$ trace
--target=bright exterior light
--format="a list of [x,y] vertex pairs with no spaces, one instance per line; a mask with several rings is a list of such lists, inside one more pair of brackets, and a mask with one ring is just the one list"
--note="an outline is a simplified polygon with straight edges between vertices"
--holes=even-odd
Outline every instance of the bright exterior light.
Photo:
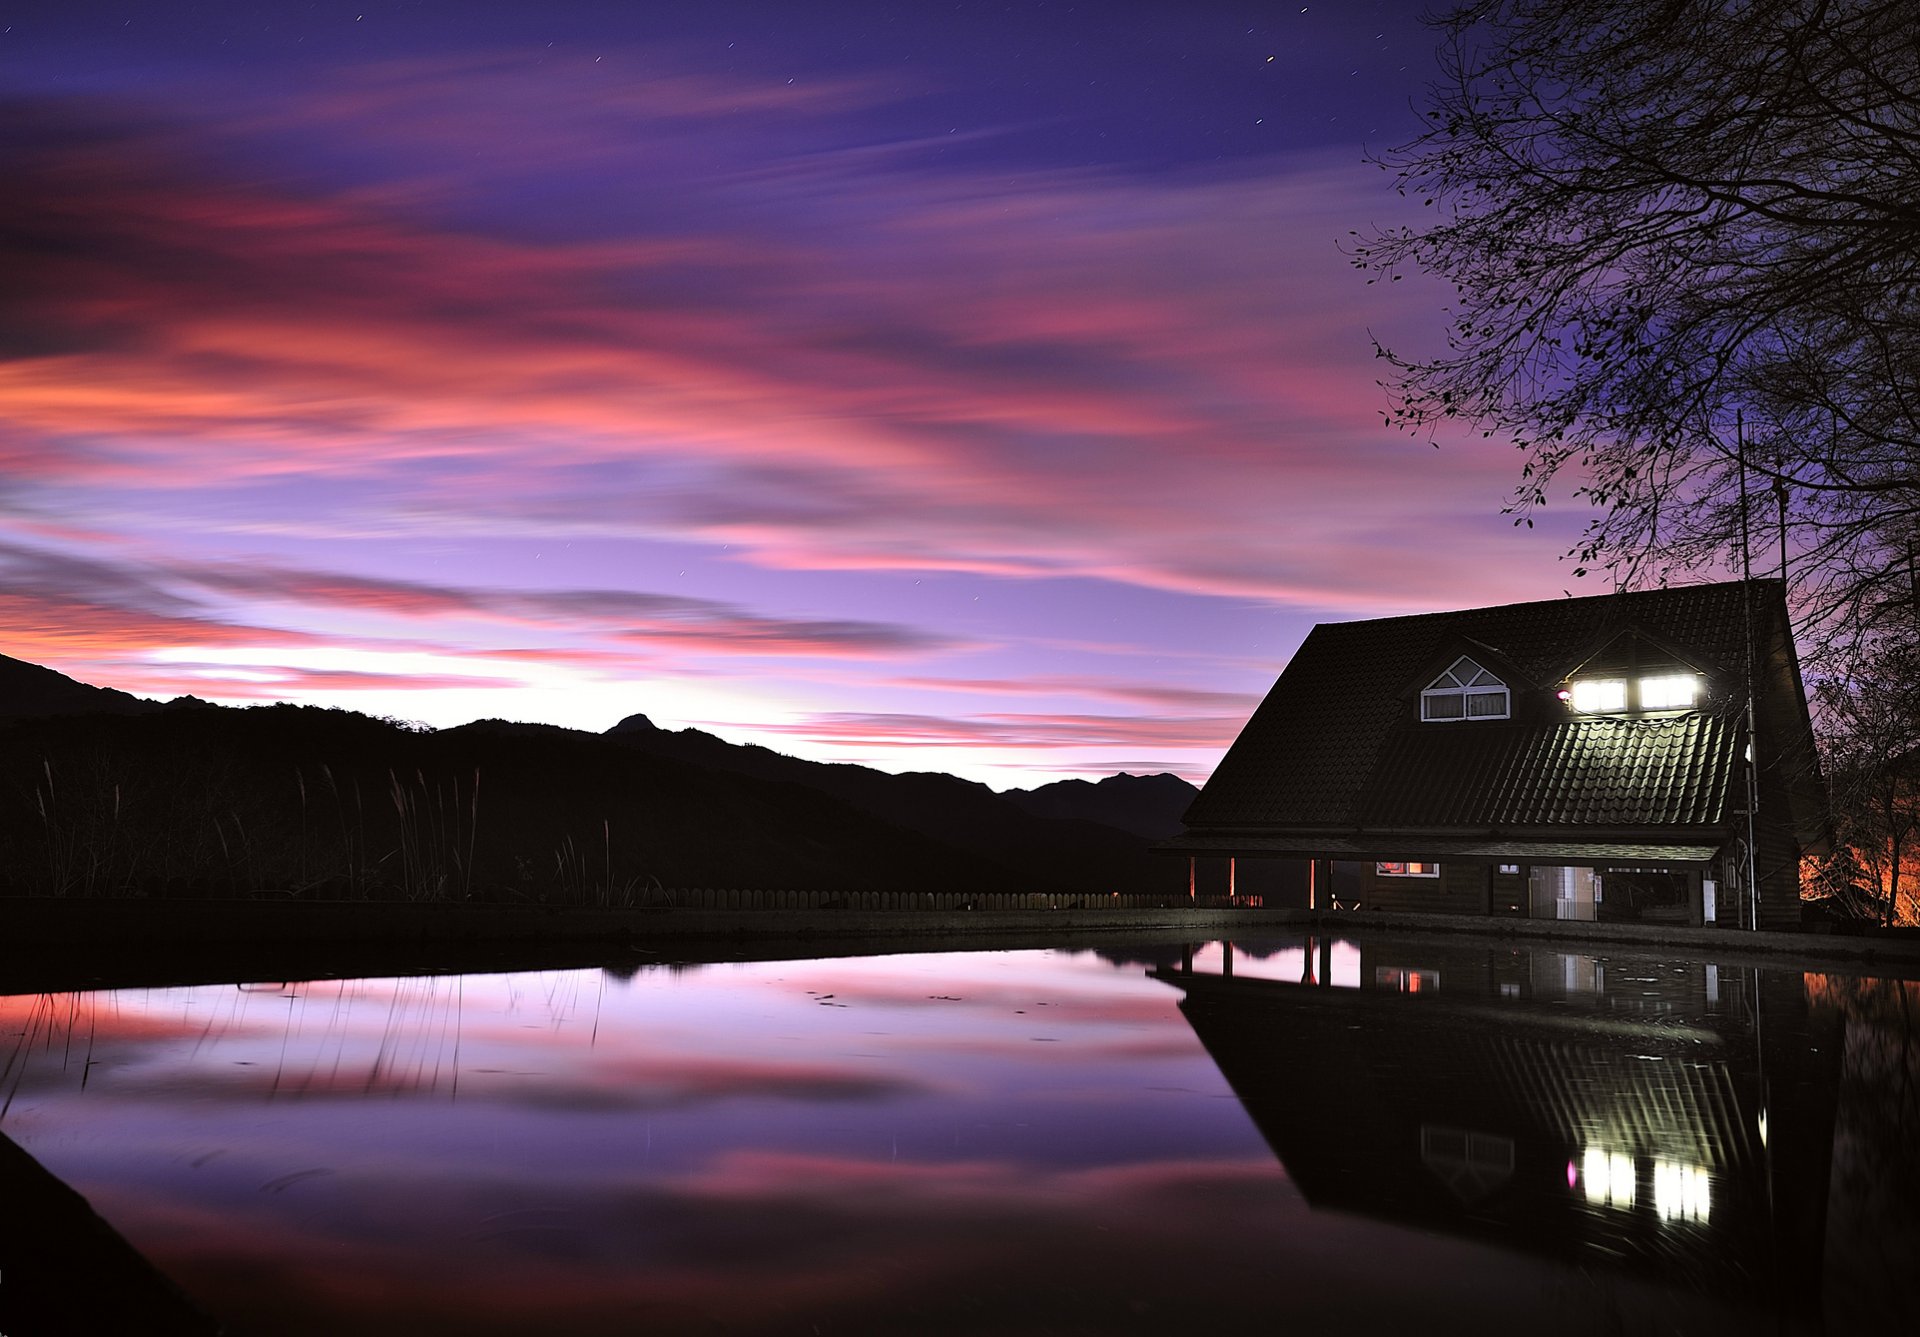
[[1585,713],[1595,713],[1624,710],[1626,705],[1626,683],[1622,680],[1587,680],[1574,683],[1572,687],[1572,703],[1575,710]]
[[1698,681],[1693,675],[1670,675],[1643,678],[1638,682],[1641,709],[1685,709],[1694,706],[1698,689]]

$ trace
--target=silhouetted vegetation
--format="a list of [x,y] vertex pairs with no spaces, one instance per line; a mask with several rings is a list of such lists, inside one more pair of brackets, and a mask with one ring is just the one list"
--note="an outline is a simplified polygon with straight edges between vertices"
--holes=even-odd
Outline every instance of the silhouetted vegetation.
[[1833,850],[1817,869],[1814,888],[1838,916],[1890,925],[1920,918],[1920,791],[1920,652],[1906,639],[1875,638],[1856,659],[1852,673],[1822,682],[1817,695],[1824,769],[1829,789],[1833,831]]
[[239,709],[145,705],[142,711],[15,720],[0,736],[0,890],[12,895],[185,897],[263,895],[333,899],[498,900],[600,905],[665,904],[667,888],[720,886],[843,891],[1043,891],[1087,894],[1184,888],[1182,868],[1146,855],[1147,839],[1106,825],[1035,818],[983,787],[946,776],[894,777],[856,767],[821,766],[697,733],[629,727],[606,736],[491,721],[435,733],[338,709],[278,705]]

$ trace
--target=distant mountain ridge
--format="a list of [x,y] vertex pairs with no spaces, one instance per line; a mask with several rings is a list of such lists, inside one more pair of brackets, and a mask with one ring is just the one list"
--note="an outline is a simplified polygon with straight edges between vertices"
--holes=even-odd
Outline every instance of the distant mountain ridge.
[[1000,796],[1035,816],[1052,819],[1079,819],[1115,826],[1155,842],[1172,837],[1184,830],[1182,816],[1199,791],[1191,783],[1169,773],[1138,775],[1119,773],[1092,783],[1078,778],[1058,781],[1029,790],[1009,790]]
[[135,714],[161,709],[160,704],[114,689],[91,686],[46,667],[0,654],[0,719],[11,719],[98,713]]
[[[422,793],[459,794],[463,776],[481,776],[475,807],[489,817],[468,841],[502,868],[580,857],[582,846],[607,846],[597,857],[612,879],[618,847],[637,875],[688,885],[1027,890],[1081,893],[1184,891],[1184,868],[1146,853],[1151,843],[1175,832],[1197,789],[1174,775],[1108,777],[1096,784],[1074,779],[998,795],[985,785],[941,773],[890,774],[862,766],[808,761],[755,745],[736,745],[696,729],[664,730],[637,713],[600,735],[548,725],[483,720],[422,735],[354,712],[291,706],[181,710],[82,683],[37,665],[0,656],[0,721],[14,737],[31,731],[34,751],[49,757],[83,746],[124,756],[132,772],[164,766],[165,755],[193,755],[223,775],[251,776],[243,799],[255,809],[251,825],[207,806],[218,848],[231,853],[230,825],[251,830],[298,829],[306,841],[314,784],[354,775],[358,802],[417,777]],[[130,773],[124,788],[129,795],[164,781]]]

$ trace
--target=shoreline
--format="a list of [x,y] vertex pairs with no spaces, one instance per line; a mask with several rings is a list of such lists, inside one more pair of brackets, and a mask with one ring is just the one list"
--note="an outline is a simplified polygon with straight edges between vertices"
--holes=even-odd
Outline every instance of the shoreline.
[[1920,939],[1571,921],[1493,920],[1477,916],[1205,907],[946,910],[620,908],[435,902],[192,901],[0,899],[0,994],[197,983],[281,981],[376,974],[439,974],[481,969],[624,968],[666,963],[948,950],[1093,949],[1120,940],[1171,945],[1280,932],[1402,938],[1476,939],[1494,945],[1585,945],[1640,954],[1682,954],[1765,964],[1789,957],[1920,977]]

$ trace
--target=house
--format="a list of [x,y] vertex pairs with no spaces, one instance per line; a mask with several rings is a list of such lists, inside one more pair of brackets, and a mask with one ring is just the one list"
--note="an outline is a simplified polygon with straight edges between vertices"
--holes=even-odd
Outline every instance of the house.
[[1185,815],[1187,831],[1161,848],[1235,867],[1250,859],[1306,860],[1308,904],[1330,908],[1777,928],[1799,925],[1799,856],[1824,837],[1823,789],[1781,581],[1757,579],[1316,626]]

